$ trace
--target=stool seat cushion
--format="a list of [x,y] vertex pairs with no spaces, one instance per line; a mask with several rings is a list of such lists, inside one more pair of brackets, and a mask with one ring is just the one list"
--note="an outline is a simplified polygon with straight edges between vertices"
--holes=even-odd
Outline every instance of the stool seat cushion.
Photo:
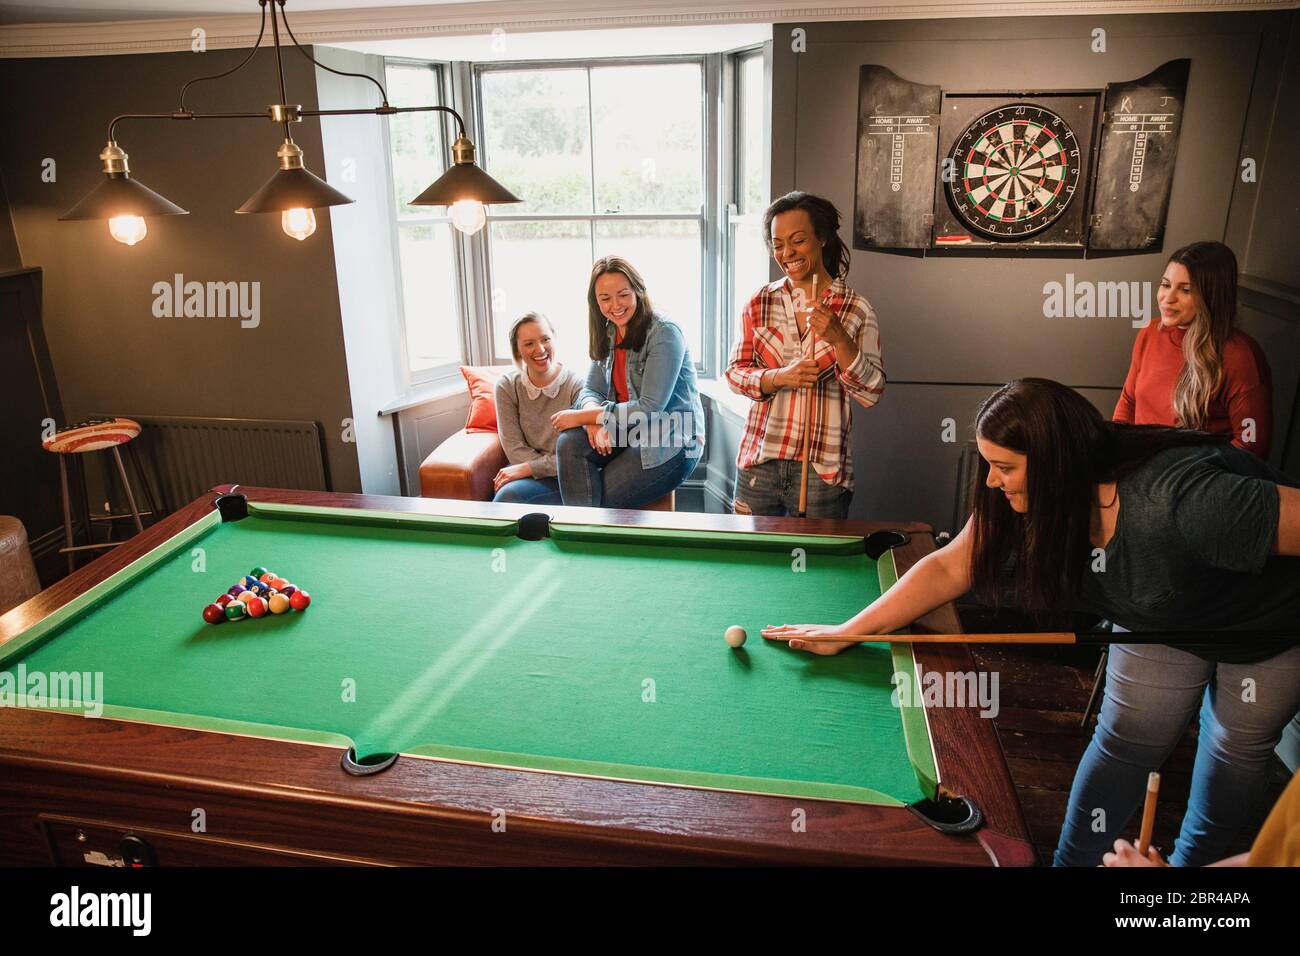
[[141,426],[132,419],[120,418],[102,419],[78,423],[59,430],[52,436],[42,441],[42,447],[48,451],[61,454],[82,453],[101,450],[129,442],[140,434]]

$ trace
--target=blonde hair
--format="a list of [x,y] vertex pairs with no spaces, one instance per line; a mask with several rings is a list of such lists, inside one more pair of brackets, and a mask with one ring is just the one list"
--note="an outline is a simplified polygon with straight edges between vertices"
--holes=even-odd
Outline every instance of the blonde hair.
[[508,339],[513,361],[517,367],[521,367],[523,361],[518,345],[518,334],[521,327],[525,324],[535,322],[549,329],[551,336],[555,338],[555,330],[553,325],[546,316],[538,312],[527,312],[513,322],[508,333]]
[[1177,427],[1199,429],[1204,427],[1211,399],[1221,387],[1223,378],[1223,347],[1235,328],[1238,268],[1235,256],[1230,248],[1220,242],[1197,242],[1181,248],[1173,253],[1169,260],[1187,267],[1196,303],[1196,316],[1186,328],[1183,341],[1184,364],[1174,387],[1172,402]]

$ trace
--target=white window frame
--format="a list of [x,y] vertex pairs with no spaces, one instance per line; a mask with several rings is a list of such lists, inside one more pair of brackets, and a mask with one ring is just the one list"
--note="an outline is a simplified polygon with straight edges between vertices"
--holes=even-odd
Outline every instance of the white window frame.
[[[716,129],[716,68],[711,70],[709,60],[717,55],[668,56],[509,61],[472,64],[476,144],[485,141],[482,108],[481,79],[484,74],[494,72],[521,72],[531,70],[565,70],[628,66],[692,63],[700,65],[703,97],[701,175],[703,200],[699,213],[617,213],[512,215],[489,210],[488,222],[535,222],[562,221],[590,223],[594,257],[595,227],[598,222],[625,221],[694,221],[699,223],[701,267],[700,287],[702,356],[692,351],[697,371],[711,368],[714,362],[711,330],[716,324],[716,251],[717,247],[716,178],[710,171],[716,168],[717,142]],[[478,293],[486,304],[491,302],[491,265],[488,250],[488,229],[485,225],[478,240],[483,268],[479,274]],[[494,346],[491,311],[485,308],[480,312],[488,355],[493,353]],[[508,357],[493,356],[493,361],[508,361]]]
[[722,75],[723,102],[721,111],[727,125],[723,139],[725,150],[720,168],[723,181],[720,192],[723,197],[720,219],[722,256],[719,265],[719,296],[722,301],[721,315],[716,325],[719,343],[716,375],[721,376],[733,344],[740,331],[740,311],[745,304],[732,289],[735,251],[735,226],[750,224],[761,225],[763,210],[739,213],[739,202],[743,188],[741,173],[740,127],[743,106],[740,82],[740,68],[743,61],[756,57],[763,58],[763,131],[762,135],[763,153],[762,179],[767,185],[767,198],[770,203],[771,163],[771,100],[772,46],[771,41],[726,52]]
[[[470,348],[467,298],[465,287],[467,252],[464,237],[450,225],[450,216],[432,211],[437,207],[430,207],[427,214],[416,217],[402,217],[395,193],[392,148],[389,123],[382,123],[385,170],[388,181],[387,195],[392,203],[393,227],[390,237],[393,265],[397,283],[399,367],[400,377],[408,390],[447,384],[460,380],[459,366],[466,363]],[[401,231],[405,226],[447,225],[453,236],[455,303],[452,314],[460,329],[461,354],[446,363],[417,371],[411,368],[407,332],[407,317],[400,242]],[[386,85],[388,66],[427,68],[434,72],[439,98],[436,104],[394,104],[398,106],[415,105],[452,105],[455,109],[454,77],[455,63],[385,56],[382,63]],[[445,169],[451,165],[450,144],[455,137],[454,119],[443,112],[443,147],[442,164]]]
[[[700,64],[702,79],[702,180],[705,199],[698,214],[612,213],[517,215],[489,210],[488,221],[583,221],[591,223],[594,244],[596,222],[626,220],[696,221],[700,225],[702,346],[695,357],[696,372],[706,377],[720,377],[739,327],[740,303],[731,290],[734,225],[761,222],[761,209],[739,214],[740,160],[739,142],[741,99],[738,78],[741,61],[760,55],[763,60],[763,180],[770,185],[772,45],[770,41],[720,53],[669,56],[510,61],[479,63],[383,57],[385,76],[389,64],[430,68],[436,72],[441,104],[450,105],[465,118],[471,138],[480,146],[485,142],[480,78],[488,72],[566,69],[689,62]],[[407,349],[405,288],[401,278],[400,229],[408,225],[449,225],[450,219],[445,213],[401,219],[393,189],[392,151],[388,124],[383,124],[385,162],[393,208],[392,253],[398,285],[399,369],[409,389],[459,382],[459,365],[508,364],[509,356],[496,355],[491,300],[492,279],[487,225],[474,236],[464,236],[452,227],[456,294],[454,317],[459,326],[462,355],[446,364],[413,373]],[[455,136],[454,120],[444,114],[443,140],[445,168],[451,165],[450,145]]]

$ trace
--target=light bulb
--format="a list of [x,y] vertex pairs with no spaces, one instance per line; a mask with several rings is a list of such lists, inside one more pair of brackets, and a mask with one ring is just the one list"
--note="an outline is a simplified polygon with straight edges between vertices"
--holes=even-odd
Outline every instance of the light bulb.
[[112,237],[117,241],[132,247],[147,235],[147,226],[143,217],[134,215],[122,215],[109,218],[109,230]]
[[286,235],[301,241],[312,235],[316,230],[316,220],[313,209],[307,208],[292,208],[282,212],[282,228]]
[[481,229],[486,221],[486,214],[483,204],[476,200],[461,200],[452,204],[450,208],[450,215],[453,225],[464,234],[473,235]]

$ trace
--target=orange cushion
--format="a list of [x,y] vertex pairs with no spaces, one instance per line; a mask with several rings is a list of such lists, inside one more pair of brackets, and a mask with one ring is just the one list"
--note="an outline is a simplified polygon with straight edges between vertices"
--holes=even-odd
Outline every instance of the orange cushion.
[[463,366],[459,369],[467,382],[470,395],[470,406],[465,428],[467,432],[497,432],[497,423],[494,393],[495,384],[504,374],[514,368],[511,364],[502,366]]

